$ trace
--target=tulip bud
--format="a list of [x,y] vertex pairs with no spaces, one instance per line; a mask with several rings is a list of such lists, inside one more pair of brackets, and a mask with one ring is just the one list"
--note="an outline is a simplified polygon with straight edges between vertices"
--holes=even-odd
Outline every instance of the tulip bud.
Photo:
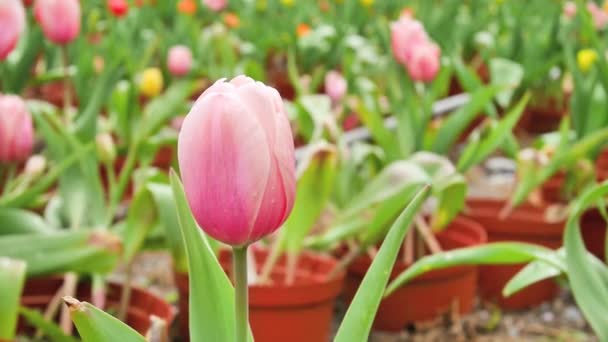
[[216,12],[218,12],[226,8],[227,6],[227,0],[204,0],[204,2],[205,6],[212,10]]
[[347,89],[347,82],[338,71],[331,71],[326,74],[325,81],[325,91],[328,96],[335,102],[339,101],[343,98],[346,93]]
[[46,158],[42,155],[33,155],[27,160],[24,171],[26,175],[33,179],[37,178],[43,173],[46,168]]
[[171,48],[168,53],[167,60],[167,67],[170,73],[175,76],[183,76],[189,73],[191,69],[192,65],[192,54],[189,48],[182,45],[178,45]]
[[295,163],[293,137],[283,102],[275,89],[244,76],[239,76],[228,82],[220,80],[205,91],[197,100],[184,121],[178,140],[178,159],[185,191],[191,210],[200,227],[211,237],[233,246],[245,246],[275,231],[285,221],[292,209],[295,195]]
[[605,28],[608,23],[608,14],[594,2],[590,0],[587,4],[587,8],[591,15],[594,25],[597,30],[601,30]]
[[108,8],[113,15],[117,17],[121,17],[125,16],[128,12],[129,8],[129,3],[125,0],[108,0]]
[[588,72],[591,68],[595,62],[597,60],[598,56],[597,52],[593,49],[582,49],[584,50],[580,50],[577,54],[577,62],[579,69],[583,72]]
[[13,95],[0,95],[0,163],[8,163],[24,161],[30,156],[34,141],[34,136],[32,120],[31,116],[27,109],[25,102],[20,97]]
[[0,2],[0,61],[5,59],[15,47],[23,30],[24,30],[26,20],[25,15],[25,10],[20,0],[4,0]]
[[414,48],[419,45],[428,42],[428,36],[421,23],[403,15],[399,20],[391,24],[391,44],[394,57],[401,65],[406,65],[412,56]]
[[97,155],[100,161],[104,163],[111,163],[115,161],[116,155],[116,151],[114,142],[112,136],[108,133],[103,133],[96,136],[96,145]]
[[411,78],[415,81],[430,82],[435,78],[440,68],[440,51],[438,46],[433,43],[424,43],[426,44],[421,44],[415,48],[410,61],[406,65],[407,71]]
[[154,97],[160,94],[163,88],[164,83],[163,78],[161,71],[157,68],[148,68],[143,71],[140,78],[139,83],[140,90],[142,94],[148,97]]
[[80,33],[81,17],[81,10],[79,0],[36,0],[34,7],[34,11],[35,17],[41,27],[46,38],[55,43],[61,45],[67,44],[74,40]]
[[573,1],[567,1],[564,5],[563,9],[563,13],[566,18],[571,19],[576,15],[577,7],[575,2]]

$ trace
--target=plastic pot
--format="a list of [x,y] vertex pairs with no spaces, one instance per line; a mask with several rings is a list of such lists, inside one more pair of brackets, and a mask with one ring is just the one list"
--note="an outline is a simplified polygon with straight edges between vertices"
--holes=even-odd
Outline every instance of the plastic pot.
[[[456,310],[461,314],[469,313],[473,308],[477,287],[477,266],[459,266],[428,272],[416,278],[397,290],[390,296],[382,300],[374,322],[374,329],[384,331],[399,331],[411,323],[433,320],[446,313]],[[448,250],[482,244],[486,242],[486,235],[483,229],[478,223],[463,217],[457,217],[447,228],[436,236],[443,250]],[[349,302],[353,298],[372,261],[367,254],[360,257],[349,267],[345,292],[345,297]],[[403,263],[401,256],[397,260],[391,274],[391,280],[411,265]]]
[[[338,262],[332,257],[313,253],[304,253],[300,255],[294,284],[289,285],[285,284],[285,258],[280,258],[271,276],[273,282],[268,285],[254,285],[249,287],[249,313],[250,325],[256,342],[266,342],[285,341],[296,342],[329,341],[330,337],[335,303],[336,299],[342,291],[345,277],[344,272],[329,282],[326,278]],[[187,312],[188,295],[187,276],[183,274],[176,274],[178,287],[180,294],[180,327],[182,336],[187,336],[188,319]],[[227,273],[231,274],[231,251],[222,249],[219,256],[220,263]],[[267,256],[267,250],[257,248],[254,252],[257,269],[260,270]]]
[[[174,308],[166,301],[146,290],[138,287],[132,287],[130,301],[127,313],[126,323],[141,334],[145,335],[149,328],[151,323],[150,316],[154,315],[166,321],[168,327],[172,324],[175,312]],[[26,281],[21,299],[21,305],[30,308],[44,310],[50,302],[57,291],[63,285],[63,277],[53,276],[51,277],[31,278]],[[105,309],[107,312],[114,313],[118,310],[123,287],[121,283],[111,282],[107,284],[107,306]],[[82,301],[91,301],[91,290],[90,283],[81,283],[78,284],[77,292],[74,297]],[[20,331],[27,333],[32,331],[27,329],[23,321],[20,324]]]
[[[487,232],[488,242],[513,241],[530,243],[556,249],[562,245],[562,238],[565,222],[546,222],[544,215],[546,207],[534,207],[530,205],[523,205],[514,209],[510,215],[504,219],[499,219],[499,212],[504,206],[506,202],[488,199],[467,200],[467,215],[482,225]],[[502,297],[502,290],[508,281],[526,265],[520,264],[517,265],[481,266],[479,275],[480,295],[484,300],[493,301],[503,308],[515,310],[528,308],[536,306],[543,302],[553,299],[559,293],[559,287],[554,281],[550,279],[539,282],[507,298]]]

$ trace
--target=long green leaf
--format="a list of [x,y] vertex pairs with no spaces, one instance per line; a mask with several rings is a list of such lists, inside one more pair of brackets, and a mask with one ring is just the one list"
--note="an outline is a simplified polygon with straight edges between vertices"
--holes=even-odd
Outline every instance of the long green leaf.
[[235,332],[234,289],[226,274],[220,265],[206,237],[195,221],[190,210],[181,182],[173,170],[170,177],[184,243],[185,243],[189,269],[189,304],[190,336],[192,341],[235,341]]
[[146,342],[145,338],[130,327],[116,318],[105,312],[86,302],[81,302],[71,297],[63,297],[64,300],[70,311],[70,315],[77,329],[80,336],[84,342],[114,342],[118,341],[125,342]]
[[28,307],[21,307],[19,310],[20,315],[33,327],[38,329],[53,342],[78,342],[79,340],[71,336],[66,335],[61,329],[58,325],[53,322],[48,321],[39,310],[27,308]]
[[0,341],[11,341],[14,339],[17,326],[18,310],[26,272],[26,263],[20,260],[0,257]]
[[400,287],[412,279],[424,273],[431,271],[459,265],[496,264],[515,264],[528,262],[536,259],[540,259],[565,269],[558,258],[551,249],[527,243],[507,242],[499,242],[467,248],[452,250],[424,257],[408,268],[389,284],[386,291],[385,296],[388,296]]
[[588,207],[597,203],[597,201],[603,199],[608,193],[608,182],[604,182],[600,186],[593,188],[585,193],[575,202],[570,216],[567,222],[564,238],[564,243],[567,256],[566,260],[568,268],[570,284],[576,301],[589,323],[602,341],[608,340],[608,295],[608,285],[591,265],[588,261],[587,253],[580,230],[579,221],[580,217]]
[[437,134],[433,147],[433,151],[439,154],[446,154],[450,148],[454,145],[460,135],[467,127],[491,101],[492,99],[501,88],[494,86],[490,86],[477,89],[471,94],[471,98],[465,105],[449,115],[449,116],[441,126]]
[[48,224],[44,222],[43,218],[32,212],[20,209],[12,208],[0,208],[0,235],[23,234],[30,234],[34,233],[41,234],[52,232]]
[[411,226],[411,222],[431,190],[427,185],[419,192],[396,220],[387,235],[377,255],[374,259],[345,315],[334,340],[336,342],[346,342],[367,341],[376,313],[381,301],[383,292],[385,288],[404,238]]

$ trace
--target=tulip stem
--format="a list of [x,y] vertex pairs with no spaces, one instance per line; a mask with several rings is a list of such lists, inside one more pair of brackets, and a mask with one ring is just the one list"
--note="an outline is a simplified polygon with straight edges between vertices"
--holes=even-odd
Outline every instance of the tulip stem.
[[63,101],[64,113],[64,117],[66,121],[66,125],[70,123],[70,108],[72,100],[71,99],[70,85],[69,64],[69,58],[68,54],[67,45],[63,45],[61,49],[63,59],[64,69],[64,85],[63,94],[64,96]]
[[246,342],[248,334],[248,294],[247,271],[247,246],[243,247],[233,247],[233,268],[235,284],[235,332],[236,342]]

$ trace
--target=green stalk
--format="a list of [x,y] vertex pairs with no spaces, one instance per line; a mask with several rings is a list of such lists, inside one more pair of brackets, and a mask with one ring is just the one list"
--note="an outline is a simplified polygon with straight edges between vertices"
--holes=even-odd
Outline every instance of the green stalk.
[[64,67],[64,75],[63,79],[64,83],[64,93],[63,104],[64,116],[66,124],[70,124],[70,116],[69,111],[71,104],[70,80],[69,69],[69,60],[67,48],[67,45],[63,45],[61,49]]
[[236,342],[247,342],[248,330],[248,295],[247,272],[247,246],[243,247],[233,247],[233,268],[235,283],[235,330]]
[[26,263],[20,260],[5,258],[0,258],[0,341],[11,341],[14,339],[16,330],[19,305],[21,294],[26,272]]

